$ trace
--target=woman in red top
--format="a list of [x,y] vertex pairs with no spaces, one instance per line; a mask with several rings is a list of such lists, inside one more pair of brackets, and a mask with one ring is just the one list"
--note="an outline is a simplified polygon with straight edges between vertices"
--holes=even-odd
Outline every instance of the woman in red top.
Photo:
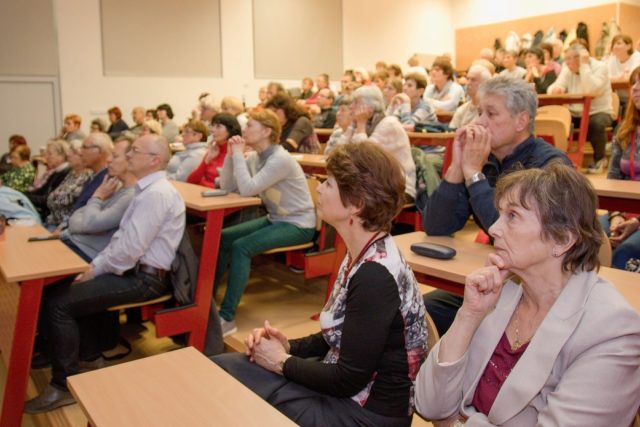
[[237,120],[233,115],[222,113],[216,115],[212,120],[212,140],[208,143],[208,148],[201,163],[187,178],[187,182],[214,188],[215,186],[215,181],[219,174],[218,169],[222,167],[227,151],[227,142],[232,136],[241,135],[241,128]]

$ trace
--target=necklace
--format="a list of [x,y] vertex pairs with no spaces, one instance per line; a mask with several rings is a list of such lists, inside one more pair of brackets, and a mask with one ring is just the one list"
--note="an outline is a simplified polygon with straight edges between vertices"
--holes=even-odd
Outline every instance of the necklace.
[[516,308],[514,318],[515,340],[511,346],[511,350],[514,351],[521,347],[523,345],[527,343],[531,338],[526,339],[520,342],[519,323],[519,317],[520,307],[522,302],[522,298],[521,298]]
[[[359,262],[361,258],[372,244],[375,242],[380,234],[380,232],[378,232],[372,236],[370,240],[364,246],[356,258],[352,259],[349,253],[347,251],[347,267],[344,273],[342,282],[340,287],[343,287],[347,280],[353,266]],[[380,238],[384,238],[388,234],[384,233]]]

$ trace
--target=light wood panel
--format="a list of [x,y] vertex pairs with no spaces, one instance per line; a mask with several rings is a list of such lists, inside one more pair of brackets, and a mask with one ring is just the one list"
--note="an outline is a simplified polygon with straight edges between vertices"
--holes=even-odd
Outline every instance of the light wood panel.
[[640,37],[640,20],[640,6],[633,5],[624,3],[620,3],[620,8],[619,23],[623,33],[627,34],[633,39],[635,48]]
[[[600,35],[602,23],[616,17],[616,5],[614,3],[581,9],[508,21],[497,23],[457,29],[455,33],[456,39],[456,67],[460,69],[467,69],[473,60],[477,58],[481,47],[494,47],[494,40],[499,37],[503,45],[509,31],[514,31],[520,36],[527,32],[534,35],[536,31],[541,30],[545,33],[551,26],[555,27],[557,35],[563,28],[568,31],[577,27],[578,22],[585,22],[588,27],[590,43],[592,52]],[[632,23],[637,28],[637,20]],[[631,27],[626,29],[631,32]]]

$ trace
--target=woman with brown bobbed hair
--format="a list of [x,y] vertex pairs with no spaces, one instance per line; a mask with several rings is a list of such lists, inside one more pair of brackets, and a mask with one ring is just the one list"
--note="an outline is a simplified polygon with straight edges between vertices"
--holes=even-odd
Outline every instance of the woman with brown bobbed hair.
[[[610,54],[606,61],[609,71],[609,77],[612,83],[626,82],[629,80],[631,73],[636,67],[640,66],[640,52],[634,50],[632,38],[625,34],[617,34],[611,39]],[[625,89],[618,89],[616,91],[620,99],[620,111],[625,112],[627,101],[629,97],[629,90]]]
[[[630,81],[631,93],[625,113],[612,144],[612,153],[607,176],[610,179],[631,180],[640,181],[640,67],[636,67],[631,74]],[[640,258],[640,219],[635,215],[631,215],[618,211],[613,211],[601,217],[601,222],[610,239],[613,250],[612,266],[621,269],[625,269],[627,262],[632,258]]]
[[587,178],[572,167],[553,162],[542,169],[521,170],[503,176],[497,183],[494,201],[500,217],[488,230],[494,241],[495,252],[489,255],[486,266],[469,274],[465,279],[464,300],[451,327],[431,351],[418,376],[416,383],[416,404],[418,412],[432,420],[447,420],[449,426],[629,426],[638,409],[640,390],[640,317],[613,285],[598,276],[598,254],[602,239],[602,230],[596,216],[597,196]]
[[122,113],[118,106],[109,109],[108,113],[110,125],[107,131],[110,137],[114,140],[124,131],[130,128],[122,118]]
[[236,353],[216,356],[212,359],[264,399],[301,426],[411,426],[415,375],[426,354],[426,332],[425,310],[415,277],[389,234],[392,221],[404,203],[404,174],[398,162],[377,144],[366,141],[334,147],[327,161],[328,178],[318,189],[318,214],[336,229],[346,244],[347,254],[341,265],[330,297],[320,314],[320,332],[304,338],[288,340],[282,332],[265,322],[264,327],[255,329],[246,339],[246,355]]
[[288,151],[292,152],[315,153],[319,153],[320,147],[311,121],[307,112],[301,107],[297,105],[294,99],[285,93],[277,93],[266,102],[265,108],[269,109],[275,113],[279,120],[282,127],[280,138],[280,144]]
[[12,188],[17,191],[24,192],[32,185],[36,175],[36,171],[30,160],[31,149],[26,145],[16,145],[11,151],[9,157],[13,168],[0,176],[0,185],[4,185]]

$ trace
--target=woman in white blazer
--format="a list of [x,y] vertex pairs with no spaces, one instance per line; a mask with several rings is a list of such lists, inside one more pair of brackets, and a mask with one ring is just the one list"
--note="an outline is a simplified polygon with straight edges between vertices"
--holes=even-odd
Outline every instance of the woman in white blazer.
[[442,425],[459,426],[603,426],[629,426],[640,403],[640,316],[615,289],[612,284],[597,276],[598,256],[602,232],[596,217],[597,198],[588,180],[573,168],[552,163],[544,169],[529,169],[508,174],[498,182],[495,198],[500,217],[490,229],[496,251],[488,257],[487,266],[472,273],[466,278],[464,302],[451,327],[430,353],[416,380],[416,406],[419,413],[432,420],[446,420]]

